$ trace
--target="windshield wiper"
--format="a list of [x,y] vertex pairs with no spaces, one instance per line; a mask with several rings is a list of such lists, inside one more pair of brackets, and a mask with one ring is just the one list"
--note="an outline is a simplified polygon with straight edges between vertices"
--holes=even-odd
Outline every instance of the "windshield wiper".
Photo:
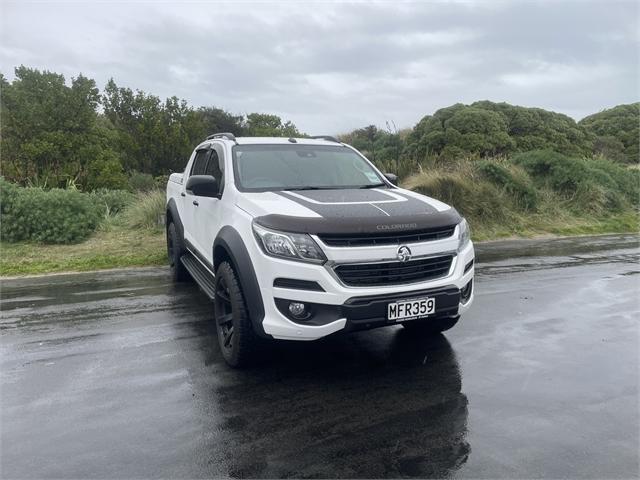
[[329,187],[309,186],[298,186],[296,187],[292,187],[284,188],[283,191],[289,191],[308,190],[318,190],[331,189],[334,187]]
[[386,187],[387,185],[386,183],[382,183],[381,181],[381,183],[366,185],[364,185],[357,188],[362,189],[366,189],[375,188]]

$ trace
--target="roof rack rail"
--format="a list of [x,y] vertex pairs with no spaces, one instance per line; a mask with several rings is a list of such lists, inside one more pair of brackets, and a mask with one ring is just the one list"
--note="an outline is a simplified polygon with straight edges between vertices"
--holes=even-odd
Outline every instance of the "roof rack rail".
[[342,142],[333,136],[325,135],[319,135],[315,136],[312,136],[309,138],[314,139],[321,139],[337,143],[342,143]]
[[210,140],[216,138],[225,138],[234,142],[237,143],[235,135],[231,133],[225,132],[221,132],[223,133],[217,133],[207,136],[206,140]]

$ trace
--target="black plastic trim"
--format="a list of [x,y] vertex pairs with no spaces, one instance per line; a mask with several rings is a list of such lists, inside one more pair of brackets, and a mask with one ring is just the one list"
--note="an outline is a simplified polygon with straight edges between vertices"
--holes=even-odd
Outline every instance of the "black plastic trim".
[[342,317],[341,306],[339,305],[320,304],[307,302],[300,302],[305,304],[309,311],[309,317],[306,319],[299,319],[291,315],[288,310],[289,303],[296,300],[290,300],[279,298],[275,298],[275,304],[279,311],[290,320],[297,324],[311,326],[320,326],[333,322]]
[[371,324],[379,322],[383,324],[394,324],[398,322],[388,322],[386,319],[386,306],[391,301],[409,299],[428,296],[429,297],[436,297],[436,313],[432,318],[446,316],[453,316],[457,315],[460,296],[460,290],[453,286],[448,286],[435,289],[430,289],[396,293],[384,295],[360,297],[353,297],[347,300],[343,306],[343,312],[350,323],[357,326]]
[[472,294],[473,290],[473,279],[472,279],[460,290],[461,296],[461,303],[466,304],[469,300]]
[[208,296],[210,300],[214,300],[215,296],[215,278],[212,272],[198,261],[190,251],[181,257],[181,261],[203,292]]
[[195,247],[192,243],[185,239],[184,242],[186,247],[188,251],[202,263],[203,263],[213,276],[215,275],[215,271],[213,266],[209,260],[204,257]]
[[365,217],[301,217],[273,214],[256,218],[255,222],[264,227],[276,230],[297,233],[305,233],[321,235],[360,234],[376,234],[393,231],[398,233],[407,234],[411,232],[450,227],[459,223],[462,218],[454,208],[445,211],[419,215],[415,214],[403,215],[396,215],[382,218],[377,216]]
[[223,138],[233,141],[237,143],[236,138],[234,134],[229,132],[222,132],[218,133],[215,133],[207,136],[205,140],[210,140],[214,139]]
[[313,281],[295,279],[287,278],[279,278],[274,279],[273,286],[279,288],[295,289],[299,290],[314,291],[324,292],[325,290],[317,282]]
[[347,318],[347,323],[343,331],[350,331],[368,329],[402,323],[387,320],[387,306],[389,302],[427,296],[436,298],[436,313],[425,318],[411,321],[427,321],[437,318],[448,318],[457,316],[460,297],[460,290],[453,285],[434,289],[426,289],[407,292],[397,292],[389,294],[369,296],[353,297],[349,299],[342,305],[321,304],[304,302],[310,310],[311,316],[307,320],[296,319],[288,313],[288,304],[294,300],[279,298],[275,299],[276,306],[281,313],[292,321],[301,325],[312,325],[316,326],[325,325],[341,318]]
[[472,268],[474,264],[474,260],[472,260],[466,264],[464,269],[464,273],[466,273]]
[[370,246],[387,245],[394,245],[426,242],[448,238],[452,236],[455,230],[456,225],[454,224],[444,228],[432,228],[423,230],[404,232],[392,232],[360,234],[324,234],[320,236],[320,240],[328,246],[337,247]]
[[265,315],[262,295],[260,289],[254,269],[249,254],[240,234],[232,227],[228,225],[222,228],[215,239],[213,246],[213,250],[214,268],[217,268],[216,260],[222,252],[226,253],[232,263],[239,280],[245,296],[247,309],[256,333],[262,337],[271,338],[271,336],[265,333],[262,323]]
[[[176,205],[175,201],[172,197],[168,202],[166,207],[167,213],[171,214],[172,221],[176,227],[177,232],[180,238],[184,240],[184,228]],[[165,222],[166,224],[166,228],[168,230],[169,222]]]
[[443,277],[449,272],[454,258],[453,254],[420,258],[405,262],[351,263],[339,264],[334,267],[335,273],[344,284],[350,286],[379,286],[408,284]]
[[333,136],[327,135],[317,135],[309,137],[312,139],[322,139],[328,141],[341,144],[342,142]]

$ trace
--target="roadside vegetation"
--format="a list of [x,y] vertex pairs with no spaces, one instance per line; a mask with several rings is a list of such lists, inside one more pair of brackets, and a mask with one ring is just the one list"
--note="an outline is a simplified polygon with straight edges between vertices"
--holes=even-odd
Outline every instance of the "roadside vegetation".
[[640,224],[638,220],[638,201],[640,197],[640,171],[629,169],[600,158],[574,158],[550,151],[539,150],[519,154],[512,157],[500,157],[479,160],[468,158],[452,163],[423,170],[407,178],[404,183],[405,187],[436,198],[453,205],[467,218],[472,228],[474,240],[482,240],[515,236],[531,236],[547,234],[571,235],[638,231]]
[[72,271],[84,271],[109,268],[160,265],[166,263],[166,250],[162,220],[164,212],[164,192],[157,189],[134,193],[124,190],[103,190],[85,193],[72,189],[59,189],[47,190],[37,187],[18,187],[0,179],[0,202],[2,209],[0,256],[0,275],[7,276]]
[[[290,122],[269,114],[235,115],[215,107],[193,108],[175,97],[164,100],[144,92],[118,87],[112,79],[100,94],[94,81],[80,75],[67,84],[62,75],[19,67],[12,82],[0,75],[2,121],[0,148],[3,176],[0,180],[0,272],[1,276],[164,264],[164,188],[170,172],[182,170],[195,144],[212,132],[223,131],[252,136],[305,136]],[[356,147],[386,172],[397,173],[403,186],[453,204],[470,221],[475,240],[546,234],[567,235],[638,231],[640,194],[640,103],[620,106],[591,115],[578,122],[565,115],[540,109],[482,101],[470,105],[456,104],[424,117],[412,128],[398,131],[391,120],[382,128],[370,125],[339,136]]]

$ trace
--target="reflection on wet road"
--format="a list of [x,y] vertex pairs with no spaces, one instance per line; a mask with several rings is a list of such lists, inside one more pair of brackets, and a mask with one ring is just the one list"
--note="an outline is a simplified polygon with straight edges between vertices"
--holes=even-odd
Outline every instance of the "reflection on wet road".
[[1,474],[3,478],[168,477],[554,477],[638,477],[638,374],[639,292],[638,239],[629,235],[580,239],[489,243],[480,247],[476,305],[447,337],[421,338],[395,327],[336,337],[313,343],[277,343],[265,351],[265,364],[247,371],[229,370],[218,353],[208,300],[191,285],[172,286],[164,268],[3,281],[1,332]]

